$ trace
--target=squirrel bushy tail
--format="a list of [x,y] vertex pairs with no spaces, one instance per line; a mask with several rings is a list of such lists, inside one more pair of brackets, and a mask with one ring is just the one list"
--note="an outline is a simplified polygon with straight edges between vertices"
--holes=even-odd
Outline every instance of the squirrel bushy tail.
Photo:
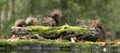
[[100,29],[101,35],[100,41],[105,41],[106,37],[106,32],[102,25],[100,26],[98,26],[99,31]]
[[60,10],[56,9],[54,9],[50,14],[51,17],[55,20],[57,25],[59,25],[60,19],[61,21],[62,13]]

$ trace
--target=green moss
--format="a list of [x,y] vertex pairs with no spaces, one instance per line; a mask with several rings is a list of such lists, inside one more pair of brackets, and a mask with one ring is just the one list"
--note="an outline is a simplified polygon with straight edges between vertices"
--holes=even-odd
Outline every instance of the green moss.
[[9,42],[5,40],[0,40],[0,47],[11,47],[11,46],[10,42]]
[[35,43],[35,41],[23,40],[17,40],[19,41],[11,42],[12,47],[13,46],[23,45],[27,45]]
[[28,45],[38,43],[44,45],[54,45],[61,48],[69,48],[73,46],[74,43],[74,46],[81,47],[81,46],[86,48],[89,47],[96,46],[100,45],[93,42],[94,43],[84,43],[82,42],[72,43],[69,41],[61,42],[57,42],[54,40],[49,40],[45,39],[40,41],[36,40],[29,41],[27,40],[20,40],[11,42],[9,41],[4,40],[0,40],[0,47],[13,47],[21,45]]
[[56,27],[42,26],[28,26],[27,28],[33,29],[32,30],[32,34],[37,34],[46,36],[45,35],[49,36],[47,35],[50,35],[59,34],[65,31],[69,33],[70,32],[74,32],[76,34],[84,34],[88,31],[87,30],[86,28],[83,28],[76,26],[63,25],[63,26]]
[[54,45],[55,45],[62,48],[68,48],[72,47],[72,43],[70,42],[60,42],[58,43],[54,43]]
[[97,42],[91,42],[89,43],[79,42],[75,44],[78,46],[76,47],[88,48],[100,46],[101,44]]
[[69,41],[61,42],[57,42],[54,40],[48,40],[46,39],[38,42],[44,45],[51,45],[49,44],[62,48],[67,48],[71,47],[71,42]]
[[[57,42],[54,40],[49,40],[45,39],[40,41],[36,40],[30,40],[32,41],[28,40],[20,40],[11,42],[6,40],[0,40],[0,47],[6,47],[4,48],[8,47],[6,48],[11,48],[22,45],[24,46],[29,45],[33,46],[31,45],[34,44],[39,43],[41,45],[45,45],[52,46],[50,45],[55,46],[62,48],[69,48],[76,47],[80,48],[78,47],[85,48],[92,48],[96,47],[94,48],[101,46],[101,44],[97,42],[92,42],[88,43],[80,42],[72,43],[69,41],[61,42]],[[112,45],[108,45],[111,47],[119,47],[120,45],[120,44],[116,44]]]
[[54,40],[45,40],[47,39],[40,41],[38,42],[45,45],[52,44],[56,41]]
[[115,44],[111,45],[111,47],[119,47],[120,45],[120,44]]

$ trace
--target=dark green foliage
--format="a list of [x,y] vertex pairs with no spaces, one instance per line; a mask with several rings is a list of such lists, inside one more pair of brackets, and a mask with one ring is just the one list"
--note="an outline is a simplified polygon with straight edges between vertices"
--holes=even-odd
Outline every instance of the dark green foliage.
[[11,47],[11,44],[5,40],[0,40],[0,47]]

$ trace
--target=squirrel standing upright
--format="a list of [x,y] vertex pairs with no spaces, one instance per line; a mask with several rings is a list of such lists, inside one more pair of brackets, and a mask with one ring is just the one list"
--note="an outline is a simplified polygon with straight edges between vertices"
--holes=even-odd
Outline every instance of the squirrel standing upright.
[[95,28],[100,30],[101,34],[102,33],[100,37],[97,41],[104,42],[106,38],[106,32],[102,25],[102,24],[99,19],[95,20],[91,19],[90,18],[88,22],[92,27],[96,27]]
[[56,9],[54,9],[50,14],[50,16],[46,16],[45,19],[44,17],[42,23],[45,24],[49,24],[51,26],[58,26],[60,22],[62,16],[62,12],[60,10]]

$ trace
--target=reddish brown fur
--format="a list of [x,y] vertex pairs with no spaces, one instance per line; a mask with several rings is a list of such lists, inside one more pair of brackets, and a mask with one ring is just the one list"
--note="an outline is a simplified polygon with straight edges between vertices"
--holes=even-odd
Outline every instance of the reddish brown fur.
[[88,21],[92,27],[98,27],[99,24],[100,26],[100,20],[93,20],[91,19]]
[[20,27],[31,26],[33,25],[34,26],[38,25],[40,23],[41,19],[37,18],[29,17],[25,20],[23,19],[18,19],[15,23],[14,25],[17,27]]
[[37,18],[29,17],[25,20],[26,25],[29,26],[33,26],[31,25],[35,26],[39,24],[41,20],[42,19]]
[[44,17],[42,23],[47,24],[49,24],[51,26],[57,26],[57,24],[55,20],[51,17],[46,16],[45,19]]
[[99,22],[101,21],[97,19],[97,20],[90,19],[89,21],[88,21],[91,26],[97,28],[95,29],[99,29],[101,33],[101,34],[100,38],[96,41],[103,42],[104,42],[106,38],[106,32],[102,26],[101,22]]
[[25,22],[24,19],[18,19],[15,23],[14,25],[17,27],[24,27],[25,26]]
[[62,13],[60,10],[56,9],[54,9],[51,13],[51,15],[50,16],[55,20],[57,25],[59,25],[60,21],[61,21]]
[[[50,14],[50,16],[48,16],[43,19],[43,23],[46,23],[50,25],[51,26],[58,26],[60,22],[62,16],[62,12],[60,10],[56,9],[54,9]],[[49,17],[49,18],[48,19],[48,17]]]

